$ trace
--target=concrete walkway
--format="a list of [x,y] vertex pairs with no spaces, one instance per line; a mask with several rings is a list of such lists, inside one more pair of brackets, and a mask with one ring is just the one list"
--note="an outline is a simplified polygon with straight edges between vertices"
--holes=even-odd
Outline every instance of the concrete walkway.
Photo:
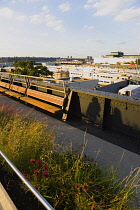
[[19,111],[23,115],[31,116],[32,118],[37,119],[44,123],[49,125],[50,129],[54,131],[56,135],[57,142],[61,144],[68,145],[71,147],[72,144],[73,148],[83,145],[86,141],[87,143],[84,152],[86,155],[97,160],[98,161],[100,165],[112,164],[116,167],[118,166],[123,169],[122,170],[124,174],[124,175],[128,175],[130,171],[134,169],[135,168],[140,167],[140,156],[136,154],[122,148],[106,141],[100,138],[94,136],[87,133],[86,134],[82,131],[65,123],[47,115],[27,106],[9,98],[1,94],[0,95],[0,108],[3,104],[8,105],[15,110],[15,109]]

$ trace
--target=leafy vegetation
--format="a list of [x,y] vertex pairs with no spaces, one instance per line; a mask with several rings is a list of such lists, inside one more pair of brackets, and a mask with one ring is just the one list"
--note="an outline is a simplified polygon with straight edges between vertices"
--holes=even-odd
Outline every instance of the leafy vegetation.
[[[131,210],[138,210],[138,202],[136,202],[136,193],[139,193],[140,169],[135,169],[130,175],[123,179],[119,177],[118,173],[112,166],[108,166],[101,168],[96,161],[90,159],[84,155],[84,149],[85,145],[83,145],[83,151],[79,154],[71,148],[64,147],[55,143],[55,138],[48,128],[48,127],[41,124],[40,122],[31,120],[27,118],[22,118],[7,107],[2,107],[0,111],[0,145],[1,149],[16,166],[32,184],[47,200],[56,210]],[[22,187],[27,190],[25,186]]]
[[47,67],[40,65],[34,66],[34,61],[24,60],[20,60],[22,61],[14,61],[13,65],[15,68],[15,69],[14,73],[19,74],[25,75],[36,76],[46,76],[54,74],[48,70]]

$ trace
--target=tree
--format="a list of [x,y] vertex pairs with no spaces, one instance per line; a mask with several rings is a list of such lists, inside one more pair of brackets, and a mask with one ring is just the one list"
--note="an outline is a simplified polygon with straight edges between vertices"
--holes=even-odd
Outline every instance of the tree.
[[39,65],[35,67],[35,73],[36,75],[34,76],[46,76],[51,75],[52,77],[53,73],[54,72],[50,72],[46,66],[43,66]]
[[14,64],[15,70],[15,72],[13,73],[25,75],[36,76],[46,76],[51,75],[52,77],[53,73],[49,71],[47,67],[40,65],[39,65],[35,67],[34,66],[34,61],[24,60],[20,61],[14,61],[13,66]]
[[140,65],[140,59],[136,59],[136,64],[139,65]]

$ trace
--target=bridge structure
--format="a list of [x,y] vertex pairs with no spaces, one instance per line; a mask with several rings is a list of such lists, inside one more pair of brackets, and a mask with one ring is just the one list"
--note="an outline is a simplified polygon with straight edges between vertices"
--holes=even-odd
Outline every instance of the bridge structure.
[[94,88],[95,86],[95,81],[90,81],[74,82],[68,83],[61,80],[57,80],[45,78],[35,77],[24,75],[18,75],[7,73],[0,73],[0,92],[6,95],[19,100],[24,103],[33,105],[42,109],[55,115],[61,115],[63,121],[69,120],[69,118],[76,118],[88,121],[99,128],[103,130],[111,130],[119,132],[129,136],[135,137],[139,140],[140,136],[140,99],[127,96],[118,95],[118,90],[126,86],[130,81],[124,81],[117,83],[98,88]]

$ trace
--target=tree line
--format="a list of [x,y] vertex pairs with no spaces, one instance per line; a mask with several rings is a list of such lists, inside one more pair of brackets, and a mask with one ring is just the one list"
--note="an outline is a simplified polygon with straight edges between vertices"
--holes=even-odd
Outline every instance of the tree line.
[[50,72],[46,66],[39,65],[35,65],[34,61],[26,60],[23,60],[19,61],[15,61],[14,60],[13,65],[15,68],[14,73],[17,74],[27,75],[34,76],[46,76],[51,75],[52,77],[53,73],[51,72]]

